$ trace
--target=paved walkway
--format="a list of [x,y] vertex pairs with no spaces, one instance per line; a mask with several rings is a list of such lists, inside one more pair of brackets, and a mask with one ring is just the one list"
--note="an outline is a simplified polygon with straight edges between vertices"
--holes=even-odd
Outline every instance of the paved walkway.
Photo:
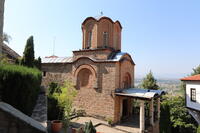
[[35,107],[31,116],[32,118],[40,122],[43,126],[47,127],[47,123],[46,125],[47,119],[47,98],[45,94],[43,93],[41,94],[39,94],[37,101],[37,103]]
[[130,122],[127,122],[122,124],[118,124],[112,127],[109,126],[106,121],[101,120],[91,117],[77,117],[79,118],[75,118],[71,121],[73,126],[76,127],[80,127],[80,126],[85,124],[85,122],[89,122],[91,120],[97,131],[97,132],[106,133],[139,133],[139,128],[137,127],[138,125],[135,126],[134,123]]
[[79,125],[83,125],[86,123],[84,122],[89,122],[91,120],[94,126],[95,126],[101,123],[106,124],[107,124],[107,122],[102,120],[97,119],[92,117],[77,117],[79,118],[75,118],[70,121],[74,124],[72,125],[75,125],[75,127],[77,123],[77,126]]

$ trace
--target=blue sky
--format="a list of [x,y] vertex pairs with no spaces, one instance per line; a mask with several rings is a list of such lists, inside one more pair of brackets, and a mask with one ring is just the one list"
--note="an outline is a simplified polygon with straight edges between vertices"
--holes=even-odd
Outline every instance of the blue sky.
[[152,70],[156,78],[180,78],[191,73],[192,69],[200,64],[199,60],[200,54],[200,5],[200,0],[117,0],[19,0],[6,0],[5,9],[4,31],[9,34],[12,38],[9,46],[22,55],[27,38],[31,35],[34,35],[35,49],[35,53],[36,57],[41,56],[41,57],[48,56],[53,54],[53,39],[55,38],[55,55],[60,56],[72,56],[72,50],[81,49],[82,43],[82,39],[81,24],[86,17],[99,15],[102,10],[105,16],[107,16],[114,20],[119,20],[123,26],[122,37],[122,51],[130,53],[136,65],[135,71],[136,71],[135,77],[142,77]]

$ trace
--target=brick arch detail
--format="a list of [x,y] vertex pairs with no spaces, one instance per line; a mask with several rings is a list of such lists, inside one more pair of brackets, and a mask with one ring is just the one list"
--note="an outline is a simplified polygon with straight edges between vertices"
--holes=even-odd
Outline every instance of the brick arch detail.
[[81,70],[86,69],[88,70],[92,73],[92,77],[94,77],[92,85],[93,88],[97,88],[97,75],[95,70],[92,66],[87,64],[88,65],[85,64],[83,65],[78,66],[74,73],[75,81],[76,85],[77,83],[78,75]]
[[81,69],[85,68],[88,69],[92,72],[93,76],[97,77],[96,76],[96,73],[94,68],[90,65],[86,64],[88,65],[85,64],[83,65],[78,66],[74,73],[74,75],[76,78]]
[[134,61],[133,61],[131,56],[127,53],[121,57],[119,61],[121,62],[125,60],[129,61],[134,65],[135,65]]

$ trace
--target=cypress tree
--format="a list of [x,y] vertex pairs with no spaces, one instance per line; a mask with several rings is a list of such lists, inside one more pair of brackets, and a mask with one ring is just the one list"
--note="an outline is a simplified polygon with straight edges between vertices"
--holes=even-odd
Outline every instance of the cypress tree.
[[142,85],[141,86],[146,89],[151,89],[156,90],[160,87],[157,85],[157,82],[153,75],[151,71],[150,71],[143,80],[142,83]]
[[161,104],[161,108],[160,119],[160,133],[171,133],[171,128],[170,113],[170,109],[169,105],[165,102],[164,104]]
[[36,58],[34,65],[40,70],[41,70],[41,58],[39,56],[37,60]]
[[34,43],[33,36],[30,36],[27,41],[26,44],[25,49],[23,53],[22,65],[29,67],[34,67]]

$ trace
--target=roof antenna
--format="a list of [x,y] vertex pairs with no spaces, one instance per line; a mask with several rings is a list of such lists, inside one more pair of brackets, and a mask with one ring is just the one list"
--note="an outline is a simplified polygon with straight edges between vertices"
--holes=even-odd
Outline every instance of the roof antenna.
[[100,16],[103,16],[103,11],[101,11],[100,14]]
[[56,37],[54,35],[53,42],[53,56],[55,56],[55,43]]

